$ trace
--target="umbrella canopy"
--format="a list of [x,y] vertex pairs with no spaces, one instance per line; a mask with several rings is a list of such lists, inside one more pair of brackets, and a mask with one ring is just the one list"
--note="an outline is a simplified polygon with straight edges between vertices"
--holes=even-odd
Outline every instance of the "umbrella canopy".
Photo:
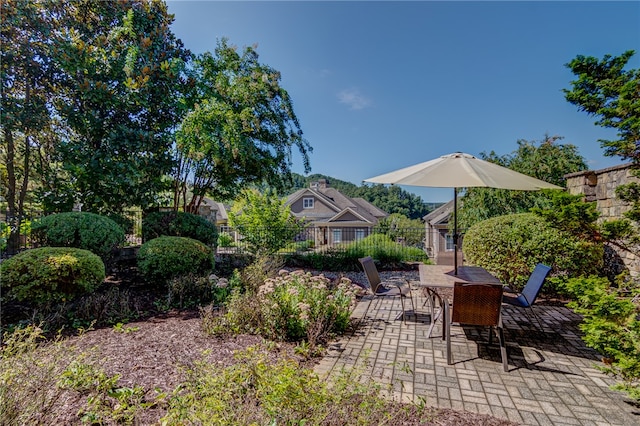
[[365,180],[366,182],[415,186],[453,188],[486,187],[517,190],[562,189],[560,187],[478,158],[466,153],[453,153],[438,158]]
[[454,260],[455,274],[457,274],[457,196],[458,188],[483,187],[518,190],[563,189],[558,186],[520,173],[493,163],[477,158],[469,154],[457,152],[428,161],[364,180],[365,182],[376,183],[428,187],[454,188]]

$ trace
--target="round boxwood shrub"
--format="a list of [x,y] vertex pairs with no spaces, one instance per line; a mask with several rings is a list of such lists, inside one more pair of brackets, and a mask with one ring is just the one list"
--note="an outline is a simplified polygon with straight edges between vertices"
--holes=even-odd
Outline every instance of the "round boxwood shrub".
[[554,275],[573,277],[596,273],[602,268],[604,250],[602,245],[582,240],[549,225],[543,217],[530,213],[522,213],[496,217],[477,223],[466,232],[463,243],[463,250],[469,263],[483,267],[492,273],[503,282],[519,289],[523,287],[536,263],[542,263],[552,266]]
[[202,242],[207,245],[214,247],[217,243],[218,237],[217,227],[212,223],[200,216],[190,213],[170,211],[171,212],[157,212],[149,213],[143,220],[142,227],[143,241],[147,241],[162,236],[176,236],[192,238]]
[[24,251],[0,263],[0,286],[4,295],[19,301],[29,301],[38,304],[47,304],[51,302],[58,302],[91,292],[105,280],[105,267],[103,261],[95,254],[87,250],[67,247],[42,247]]
[[113,250],[123,245],[125,241],[125,234],[122,228],[114,221],[106,217],[97,214],[86,212],[67,212],[46,216],[32,223],[32,236],[37,244],[42,246],[79,248],[91,251],[105,260],[110,259]]
[[155,281],[165,282],[174,277],[191,273],[196,274],[207,274],[214,268],[213,250],[202,242],[186,237],[163,236],[151,240],[145,243],[140,247],[137,258],[139,271],[148,282]]

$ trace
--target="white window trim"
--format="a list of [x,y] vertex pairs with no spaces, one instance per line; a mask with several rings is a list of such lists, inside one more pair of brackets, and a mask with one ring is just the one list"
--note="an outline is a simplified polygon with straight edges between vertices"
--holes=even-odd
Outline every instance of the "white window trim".
[[304,197],[303,200],[303,208],[306,209],[310,209],[314,208],[314,198],[312,197]]
[[445,251],[454,251],[455,245],[454,247],[453,235],[448,233],[446,234],[445,235]]

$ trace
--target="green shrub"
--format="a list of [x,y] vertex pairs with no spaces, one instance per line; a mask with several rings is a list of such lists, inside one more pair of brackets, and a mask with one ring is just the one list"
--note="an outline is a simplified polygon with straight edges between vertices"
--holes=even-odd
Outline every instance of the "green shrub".
[[[228,312],[222,319],[225,331],[231,329],[240,332],[256,332],[271,340],[306,342],[312,350],[319,344],[325,342],[331,335],[343,333],[349,324],[350,313],[355,301],[355,288],[351,281],[345,278],[333,286],[325,276],[316,276],[300,271],[290,273],[282,271],[277,277],[267,279],[258,290],[257,294],[246,294],[232,299],[228,306]],[[213,325],[211,331],[219,330]],[[248,305],[252,309],[245,310]]]
[[293,360],[289,358],[274,361],[273,352],[261,345],[236,353],[234,364],[223,369],[205,360],[196,361],[186,373],[187,379],[170,398],[166,416],[160,420],[162,424],[203,424],[236,426],[253,425],[338,425],[433,424],[438,412],[423,405],[397,403],[385,398],[383,388],[378,382],[364,379],[364,366],[359,364],[356,369],[344,369],[325,380],[309,369],[301,367]]
[[640,297],[640,288],[636,287],[622,289],[611,285],[607,278],[593,276],[568,279],[565,284],[573,300],[567,305],[584,318],[579,328],[585,333],[583,339],[587,345],[593,348],[606,357],[607,361],[604,366],[599,367],[602,371],[615,377],[620,381],[611,388],[625,392],[636,401],[640,401],[640,326],[639,307],[633,302],[634,298]]
[[200,216],[190,213],[169,211],[171,212],[157,212],[149,213],[143,220],[142,229],[143,241],[148,241],[161,236],[174,236],[191,238],[213,247],[217,244],[218,236],[217,226]]
[[76,352],[77,348],[62,340],[60,336],[51,342],[45,344],[45,335],[41,328],[34,326],[29,326],[25,328],[19,328],[11,333],[4,333],[0,347],[0,425],[41,425],[49,423],[56,408],[63,396],[63,391],[57,387],[57,382],[60,376]]
[[139,271],[148,282],[155,281],[165,282],[175,277],[191,273],[203,275],[207,275],[214,267],[214,259],[212,249],[201,242],[191,238],[170,236],[163,236],[151,240],[145,243],[140,247],[137,260]]
[[320,270],[335,271],[357,271],[361,270],[358,259],[367,256],[374,257],[381,269],[402,269],[407,263],[416,261],[427,262],[428,258],[424,250],[416,247],[400,245],[384,234],[372,234],[363,239],[332,248],[323,252],[293,253],[287,255],[287,264],[294,267],[308,268]]
[[469,263],[483,267],[495,275],[498,279],[519,289],[524,286],[535,264],[542,263],[552,266],[555,275],[571,277],[594,274],[602,268],[604,251],[602,245],[581,240],[575,236],[552,227],[542,217],[529,213],[522,213],[496,217],[477,223],[468,230],[464,237],[463,250]]
[[8,224],[4,222],[0,222],[0,253],[4,252],[5,251],[7,246],[7,242],[9,238],[11,229],[10,228]]
[[19,301],[29,301],[38,304],[47,304],[51,302],[58,302],[91,292],[105,280],[105,266],[101,259],[96,255],[87,250],[62,247],[43,247],[25,251],[4,261],[0,264],[1,286],[3,293]]
[[226,301],[235,289],[241,287],[238,273],[234,274],[230,279],[219,277],[213,274],[206,276],[190,273],[177,276],[168,281],[166,299],[163,301],[158,301],[156,305],[166,310],[173,308],[183,309],[188,308],[192,308],[209,304],[220,306]]
[[217,246],[220,247],[233,247],[235,244],[234,238],[229,234],[225,232],[223,232],[218,235]]
[[33,223],[31,229],[34,242],[40,246],[63,247],[73,247],[91,251],[106,261],[110,259],[113,250],[123,245],[125,241],[125,234],[122,228],[112,220],[106,217],[86,212],[67,212],[46,216]]

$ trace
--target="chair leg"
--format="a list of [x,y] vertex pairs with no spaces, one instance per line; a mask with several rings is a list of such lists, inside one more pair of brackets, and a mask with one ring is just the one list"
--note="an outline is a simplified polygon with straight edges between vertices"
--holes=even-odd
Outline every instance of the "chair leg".
[[529,309],[534,317],[535,317],[537,324],[538,322],[539,330],[542,332],[540,333],[544,333],[544,331],[541,319],[538,316],[533,308],[533,305],[531,305],[530,304]]
[[453,364],[453,358],[451,348],[451,335],[449,315],[449,310],[448,303],[445,302],[443,307],[444,311],[443,316],[443,338],[446,339],[446,343],[447,361],[448,365]]
[[509,371],[507,356],[506,346],[504,336],[503,329],[501,325],[497,327],[497,333],[499,341],[502,361],[504,371],[507,372]]
[[415,318],[416,318],[417,321],[417,313],[416,311],[414,302],[413,297],[411,291],[409,293],[409,297],[411,301],[412,310]]

